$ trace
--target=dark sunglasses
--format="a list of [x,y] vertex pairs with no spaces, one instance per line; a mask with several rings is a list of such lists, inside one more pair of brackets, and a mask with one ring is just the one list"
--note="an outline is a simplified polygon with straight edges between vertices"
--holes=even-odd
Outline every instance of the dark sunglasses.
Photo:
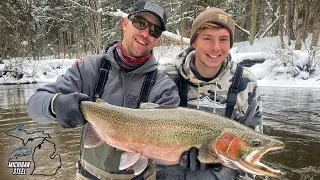
[[140,30],[142,30],[148,27],[149,25],[149,34],[154,37],[157,38],[159,38],[161,36],[162,32],[161,28],[158,26],[151,23],[142,17],[133,15],[132,15],[127,18],[130,20],[131,20],[134,27]]

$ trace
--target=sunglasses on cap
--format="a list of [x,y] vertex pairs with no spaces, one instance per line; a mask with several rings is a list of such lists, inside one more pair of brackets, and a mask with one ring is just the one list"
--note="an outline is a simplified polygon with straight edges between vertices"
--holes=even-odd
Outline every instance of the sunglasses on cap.
[[151,23],[142,17],[133,15],[131,15],[127,18],[130,20],[131,20],[134,27],[140,30],[143,30],[149,26],[149,34],[155,38],[159,38],[161,36],[162,32],[161,28],[158,26]]

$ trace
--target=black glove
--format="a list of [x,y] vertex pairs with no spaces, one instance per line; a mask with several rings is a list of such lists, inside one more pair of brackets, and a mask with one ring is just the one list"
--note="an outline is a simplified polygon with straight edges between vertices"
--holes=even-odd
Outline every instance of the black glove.
[[218,172],[221,170],[222,166],[221,164],[209,164],[201,163],[198,159],[199,150],[197,148],[193,147],[190,150],[183,153],[181,158],[180,165],[181,166],[188,170],[194,171],[195,170],[200,170],[204,171],[208,169],[210,169],[213,171]]
[[85,124],[87,121],[85,120],[83,115],[80,109],[79,105],[81,101],[91,101],[91,99],[88,95],[76,92],[75,93],[67,94],[60,94],[56,96],[51,104],[53,107],[51,108],[54,112],[59,124],[64,128],[71,128],[76,127],[76,126]]

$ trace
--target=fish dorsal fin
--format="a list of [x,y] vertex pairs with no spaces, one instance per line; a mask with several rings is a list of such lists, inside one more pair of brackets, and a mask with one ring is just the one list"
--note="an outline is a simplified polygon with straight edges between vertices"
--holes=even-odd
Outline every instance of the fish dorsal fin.
[[136,163],[133,164],[132,167],[134,170],[134,174],[137,175],[141,174],[147,166],[148,164],[148,158],[144,157],[146,156],[141,156]]
[[177,108],[175,107],[167,106],[163,106],[155,103],[146,102],[148,103],[142,103],[139,108],[140,109],[168,109]]
[[122,154],[120,160],[119,170],[123,170],[128,168],[129,167],[130,167],[138,161],[141,156],[141,154],[140,153],[132,152],[125,152],[123,153]]
[[158,108],[161,106],[159,104],[147,102],[148,103],[142,103],[139,108],[140,109],[153,109]]
[[88,122],[88,124],[86,128],[85,138],[84,145],[85,148],[92,148],[102,145],[104,142],[99,136],[96,131],[93,127],[91,123]]
[[204,144],[200,147],[199,151],[198,160],[203,163],[212,163],[216,161],[217,159],[217,157],[210,153],[209,150],[209,146],[207,144]]

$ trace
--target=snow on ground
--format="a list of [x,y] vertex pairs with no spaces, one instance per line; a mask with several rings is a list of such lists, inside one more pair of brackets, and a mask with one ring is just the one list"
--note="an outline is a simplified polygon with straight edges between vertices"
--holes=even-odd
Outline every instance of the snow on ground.
[[[311,75],[308,73],[297,68],[295,70],[300,73],[294,79],[290,73],[294,69],[290,69],[290,66],[284,67],[282,62],[278,59],[282,57],[278,55],[289,52],[293,60],[293,63],[301,67],[306,64],[309,57],[304,47],[302,51],[296,51],[292,50],[287,52],[279,52],[279,43],[280,41],[278,37],[269,37],[267,38],[259,39],[255,40],[254,44],[250,45],[248,41],[235,43],[232,49],[230,50],[233,60],[240,62],[247,59],[267,59],[264,63],[255,65],[249,68],[257,78],[260,86],[271,86],[294,87],[315,87],[320,88],[320,69],[318,64],[315,69],[315,70]],[[50,60],[24,61],[19,66],[25,74],[21,80],[15,80],[15,78],[4,76],[0,78],[0,84],[9,83],[41,82],[42,83],[53,82],[71,66],[75,59],[48,59]],[[155,55],[159,63],[159,64],[170,63],[176,63],[175,58],[180,51],[187,46],[182,47],[178,45],[162,46],[154,48]],[[0,63],[0,76],[4,68],[4,65]],[[316,58],[320,59],[319,54]],[[278,51],[278,54],[274,53]]]

